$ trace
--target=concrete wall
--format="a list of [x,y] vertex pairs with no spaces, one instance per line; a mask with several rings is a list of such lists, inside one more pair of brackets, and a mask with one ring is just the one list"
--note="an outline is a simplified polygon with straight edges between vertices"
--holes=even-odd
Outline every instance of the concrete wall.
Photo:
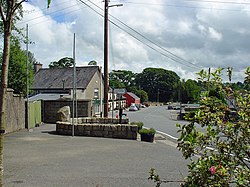
[[21,96],[13,94],[13,93],[10,89],[7,93],[7,101],[5,117],[5,127],[6,133],[8,133],[20,130],[25,128],[25,103],[24,99]]
[[[42,101],[42,121],[46,123],[56,123],[57,119],[57,111],[64,106],[70,106],[71,116],[72,118],[72,101],[64,100],[57,100],[55,101]],[[77,113],[78,117],[87,117],[91,116],[91,101],[87,100],[78,100],[77,103],[77,107],[78,111]]]
[[[135,125],[124,125],[114,124],[116,125],[110,124],[79,124],[74,126],[74,135],[79,136],[103,137],[108,138],[128,139],[135,140],[137,139],[137,135],[138,127]],[[57,122],[56,126],[56,130],[58,134],[65,135],[72,135],[72,126],[70,123],[64,122]]]

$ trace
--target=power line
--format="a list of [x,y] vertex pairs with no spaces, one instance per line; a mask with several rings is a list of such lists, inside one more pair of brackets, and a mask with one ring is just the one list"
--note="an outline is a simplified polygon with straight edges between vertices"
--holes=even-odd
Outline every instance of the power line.
[[[74,5],[58,10],[53,12],[47,15],[52,15],[62,11],[65,10],[69,9],[73,7],[78,6],[76,5],[78,4]],[[31,19],[24,21],[19,22],[18,24],[26,23],[32,21],[39,19],[44,17],[44,15],[36,17],[35,17]]]
[[[63,4],[64,4],[72,1],[70,0],[66,0],[68,1],[61,2],[57,4],[51,4],[50,7],[51,8],[55,7],[60,6]],[[43,11],[48,10],[47,6],[46,8],[42,8],[41,11]],[[32,14],[37,12],[39,11],[34,11],[29,14]],[[29,4],[29,3],[28,2],[28,4]],[[32,6],[32,3],[31,4]]]
[[218,1],[204,0],[182,0],[185,1],[192,1],[202,3],[207,3],[222,4],[226,4],[241,5],[250,5],[250,2],[239,2],[225,1]]
[[111,17],[118,21],[120,23],[133,31],[137,34],[142,37],[148,41],[161,49],[166,52],[170,54],[171,55],[172,55],[178,59],[179,59],[186,62],[191,65],[196,66],[197,66],[197,65],[190,62],[178,56],[166,49],[150,39],[146,37],[139,32],[129,26],[120,20],[111,15]]
[[[43,23],[49,21],[48,17],[46,20],[40,21],[36,23],[30,24],[30,26],[32,26]],[[68,12],[63,15],[68,15],[72,13],[74,13],[81,10],[81,8],[77,9],[76,9]],[[61,17],[61,15],[60,15],[56,16],[53,17],[56,18]]]
[[[225,4],[240,5],[250,5],[250,2],[241,2],[225,1],[220,1],[204,0],[183,0],[181,1],[194,2],[203,3],[218,4]],[[136,4],[145,5],[160,6],[166,6],[169,4],[165,3],[158,3],[142,2],[137,2],[127,1],[122,3]],[[179,0],[178,2],[180,2]],[[176,1],[175,2],[176,4]]]
[[[131,4],[138,5],[142,6],[140,5],[149,6],[163,6],[170,7],[181,8],[198,9],[214,10],[217,11],[242,11],[239,9],[231,9],[219,8],[211,7],[195,6],[182,5],[176,4],[167,4],[163,3],[161,4],[153,3],[137,2],[132,2],[126,1],[128,2],[124,2],[124,4]],[[185,1],[194,1],[198,2],[198,1],[199,0],[182,0]],[[249,12],[249,10],[245,10],[243,11]],[[205,4],[205,1],[199,1],[199,2],[204,2]],[[213,1],[214,3],[216,2],[214,1]],[[250,3],[247,4],[250,5]],[[243,3],[242,5],[244,5]]]
[[[78,5],[79,4],[74,4],[76,5],[69,6],[65,8],[52,12],[48,14],[45,15],[48,16],[49,16],[57,13],[62,11],[73,7]],[[18,24],[26,23],[32,21],[45,17],[43,14],[42,16],[40,16],[24,21],[20,21]],[[64,15],[67,15],[77,11],[81,10],[81,8],[80,8],[64,13]],[[36,23],[30,24],[28,25],[31,26],[39,24],[45,22],[49,21],[48,20],[44,20]],[[60,5],[68,2],[72,2],[70,1],[66,1],[61,3],[60,2]],[[59,4],[54,4],[56,5],[50,6],[50,8],[59,5]],[[103,2],[102,1],[98,1],[97,5],[98,4]],[[35,12],[28,13],[31,14],[35,13],[38,11],[33,11]],[[55,18],[60,17],[60,15],[56,16],[53,17]],[[45,8],[40,10],[44,11],[42,10],[47,10],[47,8]],[[86,8],[88,7],[83,7]]]
[[[169,51],[168,50],[168,54],[165,53],[160,51],[148,44],[143,41],[137,37],[130,33],[126,30],[111,20],[108,21],[118,28],[122,30],[132,37],[145,45],[153,50],[170,59],[176,62],[191,68],[199,69],[196,64],[194,64],[183,59],[174,54]],[[148,39],[144,36],[130,27],[128,25],[127,27],[129,28],[145,39],[151,43],[155,44],[154,45],[159,47],[159,45],[155,43]],[[81,0],[79,0],[80,2],[84,4],[92,10],[98,14],[102,17],[104,16],[96,10],[85,2]],[[89,2],[90,2],[103,11],[102,8],[99,7],[89,0]],[[167,50],[164,48],[160,46],[160,48],[166,52]],[[127,25],[126,24],[122,22],[119,20],[123,25]],[[114,17],[113,15],[112,17]],[[187,63],[189,64],[186,64]],[[193,66],[190,66],[191,65]]]

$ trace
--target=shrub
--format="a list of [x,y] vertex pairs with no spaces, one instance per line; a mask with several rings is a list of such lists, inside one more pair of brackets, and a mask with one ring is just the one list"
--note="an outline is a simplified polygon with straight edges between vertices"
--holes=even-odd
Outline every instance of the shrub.
[[[211,73],[204,71],[199,72],[200,79],[207,88],[200,101],[200,108],[194,115],[187,118],[190,123],[183,125],[177,125],[180,136],[178,146],[185,159],[191,159],[191,163],[188,165],[189,173],[183,186],[241,186],[249,186],[250,182],[250,132],[249,128],[250,120],[250,94],[249,90],[233,90],[228,84],[226,85],[222,83],[221,75],[222,69],[218,69]],[[248,67],[246,80],[249,80],[250,76],[250,67]],[[201,126],[204,131],[198,131],[197,126]],[[200,155],[197,159],[193,159],[196,155]],[[216,90],[216,94],[210,91]]]
[[[250,82],[250,67],[248,67],[246,72],[245,85],[246,90],[234,90],[230,87],[231,83],[227,84],[222,83],[222,69],[218,69],[210,73],[210,70],[207,72],[203,70],[198,73],[200,80],[207,89],[202,95],[200,102],[200,108],[192,115],[186,118],[190,123],[182,125],[177,124],[178,130],[180,134],[178,141],[178,148],[182,153],[184,158],[191,161],[188,165],[188,175],[181,185],[182,187],[207,186],[228,187],[230,186],[245,187],[249,186],[250,182],[250,132],[249,128],[250,120],[250,92],[249,88]],[[154,169],[151,169],[149,179],[153,180],[156,184],[156,186],[160,186],[162,182],[169,182],[161,179],[156,173]],[[231,79],[231,73],[229,68],[228,70],[229,80]],[[202,131],[198,130],[197,126],[202,128]]]
[[151,128],[149,129],[144,128],[140,130],[139,133],[140,134],[145,134],[154,135],[156,133],[155,129]]
[[137,125],[138,129],[139,132],[142,128],[144,124],[142,124],[144,123],[139,121],[137,122],[131,122],[130,125]]

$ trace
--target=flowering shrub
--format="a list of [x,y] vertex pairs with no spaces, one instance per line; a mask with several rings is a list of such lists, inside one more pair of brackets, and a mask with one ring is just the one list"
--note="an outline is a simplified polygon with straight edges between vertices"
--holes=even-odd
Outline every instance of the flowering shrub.
[[[230,88],[230,86],[223,84],[221,77],[223,69],[218,69],[211,73],[202,70],[199,74],[200,78],[199,78],[207,89],[202,95],[202,99],[200,101],[200,109],[196,112],[194,116],[185,118],[190,122],[182,126],[177,123],[178,131],[180,135],[178,146],[177,146],[185,158],[191,160],[191,163],[188,165],[189,173],[182,186],[219,186],[223,187],[230,186],[249,186],[250,182],[250,94],[249,90],[243,90],[237,91]],[[250,67],[247,68],[245,83],[250,84]],[[202,126],[202,130],[198,130],[198,126]],[[229,77],[231,80],[231,71]]]
[[[245,86],[245,90],[233,90],[229,84],[223,84],[221,76],[223,69],[218,69],[211,73],[210,70],[207,72],[203,70],[198,73],[200,77],[199,80],[203,82],[204,86],[207,90],[203,93],[200,102],[200,109],[185,119],[190,122],[182,126],[177,123],[178,131],[180,134],[178,141],[178,148],[182,153],[185,159],[190,159],[191,163],[187,165],[189,172],[184,181],[169,181],[161,179],[154,169],[151,169],[149,179],[154,181],[157,187],[163,183],[176,182],[181,182],[181,187],[206,187],[210,186],[223,187],[234,186],[243,187],[250,186],[250,66],[246,71],[246,77],[244,82]],[[229,79],[231,82],[232,69],[229,67],[228,72]]]

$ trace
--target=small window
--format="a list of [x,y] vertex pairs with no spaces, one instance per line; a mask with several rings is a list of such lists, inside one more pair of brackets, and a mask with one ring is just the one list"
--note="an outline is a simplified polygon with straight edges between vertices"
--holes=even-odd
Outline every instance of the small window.
[[99,90],[100,89],[96,88],[94,90],[94,98],[99,98]]

